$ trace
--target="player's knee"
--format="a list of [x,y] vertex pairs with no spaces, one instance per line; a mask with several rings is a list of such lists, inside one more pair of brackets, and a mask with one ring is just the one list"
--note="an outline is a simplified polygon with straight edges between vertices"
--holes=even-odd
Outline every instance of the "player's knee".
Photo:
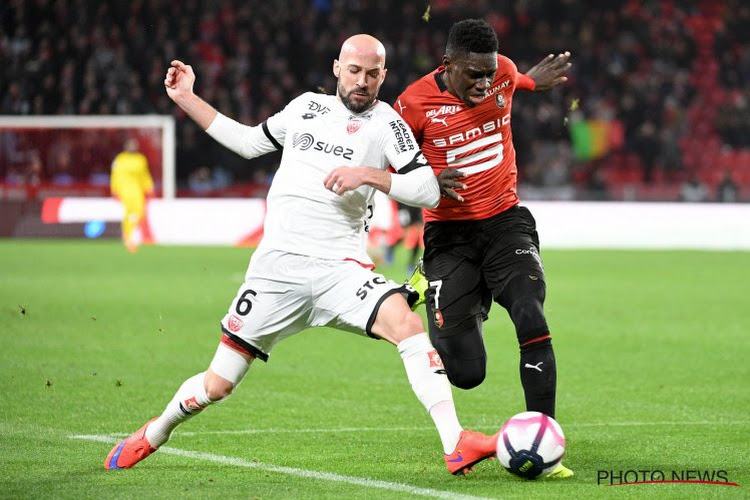
[[440,329],[431,333],[431,340],[441,357],[448,379],[453,386],[463,389],[471,389],[481,384],[485,380],[487,358],[482,335],[482,316],[464,318]]
[[456,366],[449,366],[451,362],[446,363],[445,358],[443,361],[450,383],[457,388],[468,390],[478,386],[484,381],[486,374],[486,358],[473,360],[459,360],[455,362]]
[[228,397],[232,393],[234,388],[241,382],[249,369],[252,358],[247,354],[242,354],[228,347],[224,344],[220,343],[208,370],[206,373],[205,384],[206,393],[210,401],[215,402],[220,401]]
[[507,285],[501,297],[501,304],[507,309],[515,327],[519,343],[522,345],[542,335],[547,335],[549,330],[544,314],[543,307],[546,294],[546,288],[544,282],[540,280],[533,280],[524,275],[515,278]]
[[420,315],[410,310],[405,316],[402,326],[404,331],[404,335],[410,336],[415,334],[422,333],[426,331],[424,324]]
[[396,342],[400,342],[408,338],[426,331],[421,316],[411,311],[408,311],[401,316],[397,322],[393,325],[391,335]]
[[371,331],[374,335],[389,341],[395,345],[409,337],[426,331],[420,315],[410,310],[402,295],[394,294],[387,298],[380,307],[373,325]]
[[221,377],[215,376],[217,377],[206,378],[205,386],[207,398],[213,403],[223,400],[230,396],[233,392],[234,386],[231,382]]

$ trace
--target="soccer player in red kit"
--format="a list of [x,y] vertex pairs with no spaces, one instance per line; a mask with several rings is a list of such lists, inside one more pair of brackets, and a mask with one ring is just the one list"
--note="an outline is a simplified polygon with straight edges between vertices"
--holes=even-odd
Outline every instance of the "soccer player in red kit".
[[[528,209],[519,205],[516,161],[511,132],[511,113],[513,94],[518,89],[537,91],[550,89],[566,81],[565,72],[570,68],[569,53],[548,56],[525,74],[519,72],[512,60],[498,53],[498,39],[492,27],[483,20],[468,19],[455,23],[451,28],[441,66],[410,85],[399,97],[394,107],[410,126],[426,158],[440,179],[444,197],[437,208],[424,210],[425,230],[424,274],[430,338],[441,357],[451,384],[466,390],[477,386],[485,379],[486,359],[482,328],[493,300],[505,308],[514,324],[520,348],[520,375],[528,411],[537,411],[555,417],[556,364],[548,326],[543,311],[546,290],[544,269],[539,253],[539,242],[534,219]],[[557,477],[567,477],[574,474],[561,464],[552,474]],[[413,276],[409,283],[418,284],[420,276]]]

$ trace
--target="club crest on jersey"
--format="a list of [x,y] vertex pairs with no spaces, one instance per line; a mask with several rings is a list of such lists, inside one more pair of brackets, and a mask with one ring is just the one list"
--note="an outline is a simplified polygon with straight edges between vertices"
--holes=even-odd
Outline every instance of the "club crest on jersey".
[[433,313],[433,317],[434,323],[437,327],[442,328],[444,321],[443,315],[441,311],[436,309]]
[[347,133],[351,135],[352,134],[356,133],[360,128],[363,122],[359,118],[352,116],[350,116],[347,125]]
[[242,328],[244,324],[242,320],[233,315],[229,318],[228,322],[229,330],[232,332],[237,332]]
[[500,93],[497,93],[495,97],[495,101],[498,108],[505,108],[506,106],[506,101],[504,95]]

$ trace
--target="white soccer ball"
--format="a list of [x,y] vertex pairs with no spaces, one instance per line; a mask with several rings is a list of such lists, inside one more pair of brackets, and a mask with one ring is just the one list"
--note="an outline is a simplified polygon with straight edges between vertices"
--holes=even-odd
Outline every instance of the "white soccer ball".
[[544,476],[554,469],[563,457],[565,449],[565,437],[559,424],[552,418],[542,413],[536,412],[524,412],[511,417],[503,426],[498,434],[497,449],[497,457],[502,466],[512,473],[524,478],[533,479]]

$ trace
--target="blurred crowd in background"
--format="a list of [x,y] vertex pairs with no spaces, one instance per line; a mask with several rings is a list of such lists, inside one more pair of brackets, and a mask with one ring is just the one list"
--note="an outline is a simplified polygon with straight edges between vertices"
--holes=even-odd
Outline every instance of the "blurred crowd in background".
[[[267,186],[279,161],[277,155],[247,161],[220,147],[186,118],[164,93],[163,79],[170,61],[177,58],[193,66],[197,75],[196,92],[222,112],[244,123],[256,125],[304,91],[336,92],[331,65],[344,38],[362,31],[376,36],[386,44],[388,75],[379,97],[391,104],[407,84],[440,65],[450,24],[465,17],[485,17],[498,32],[501,52],[514,60],[523,72],[548,54],[570,50],[573,66],[565,88],[546,93],[517,92],[513,112],[513,133],[517,154],[521,195],[527,199],[589,199],[750,201],[750,3],[744,0],[678,2],[673,0],[649,1],[438,0],[433,2],[340,0],[216,1],[118,0],[103,2],[80,0],[8,0],[0,4],[0,115],[60,115],[171,114],[177,117],[177,177],[180,195],[219,195],[231,185]],[[30,155],[22,170],[9,164],[4,143],[5,164],[0,165],[0,182],[48,182],[59,174],[56,158]],[[104,175],[115,152],[101,165],[83,164],[78,155],[68,159],[80,166],[67,172],[77,182],[88,182],[92,169]]]

